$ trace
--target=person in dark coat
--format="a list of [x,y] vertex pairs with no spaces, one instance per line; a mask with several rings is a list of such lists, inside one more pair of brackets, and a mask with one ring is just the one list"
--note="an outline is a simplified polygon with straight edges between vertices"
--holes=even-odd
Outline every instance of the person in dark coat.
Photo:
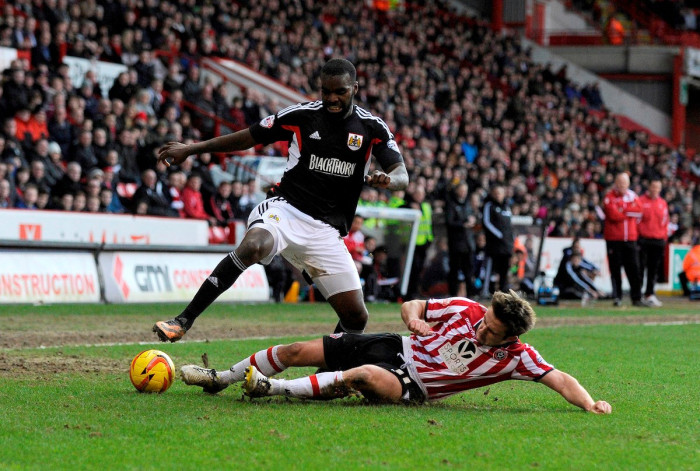
[[474,239],[472,230],[475,225],[477,219],[467,199],[468,185],[462,181],[447,198],[445,213],[448,241],[449,265],[448,287],[450,296],[458,296],[460,281],[460,272],[462,273],[466,287],[465,294],[468,298],[473,290],[472,283],[472,260],[474,248]]

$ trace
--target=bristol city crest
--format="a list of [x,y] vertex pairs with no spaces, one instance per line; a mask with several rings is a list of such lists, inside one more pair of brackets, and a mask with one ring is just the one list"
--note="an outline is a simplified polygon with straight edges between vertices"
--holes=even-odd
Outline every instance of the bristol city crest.
[[354,151],[358,150],[361,148],[363,140],[363,136],[358,134],[350,133],[349,134],[347,144],[350,149]]

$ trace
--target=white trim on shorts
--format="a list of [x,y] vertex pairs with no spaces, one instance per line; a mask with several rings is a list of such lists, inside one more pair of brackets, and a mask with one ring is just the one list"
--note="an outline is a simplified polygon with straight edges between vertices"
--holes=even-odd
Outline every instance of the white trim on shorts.
[[306,272],[324,297],[329,297],[342,292],[361,290],[361,283],[357,269],[337,229],[302,212],[280,197],[273,197],[262,202],[252,211],[248,219],[248,229],[258,227],[267,230],[274,238],[273,250],[259,262],[265,265],[269,264],[275,255],[280,254],[298,269]]

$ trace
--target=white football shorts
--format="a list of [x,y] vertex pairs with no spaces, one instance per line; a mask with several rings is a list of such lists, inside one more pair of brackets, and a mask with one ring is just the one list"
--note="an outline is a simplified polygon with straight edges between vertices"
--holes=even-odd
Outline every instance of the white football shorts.
[[326,298],[339,293],[361,289],[361,284],[357,268],[337,229],[302,212],[280,197],[275,197],[262,201],[251,213],[248,220],[248,229],[255,227],[264,229],[271,233],[274,239],[274,246],[272,252],[260,262],[265,265],[269,264],[275,255],[280,254],[299,270],[306,271],[322,294]]

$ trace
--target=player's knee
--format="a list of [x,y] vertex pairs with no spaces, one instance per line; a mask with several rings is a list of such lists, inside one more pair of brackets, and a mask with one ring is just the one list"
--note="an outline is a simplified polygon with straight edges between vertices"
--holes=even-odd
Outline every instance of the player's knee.
[[343,293],[333,298],[332,304],[343,326],[349,329],[362,331],[367,324],[369,315],[362,297],[362,293],[359,289],[357,292],[351,292]]
[[362,309],[350,310],[346,311],[342,313],[338,313],[342,324],[346,328],[360,331],[364,329],[367,324],[369,316],[367,310],[363,307]]
[[374,385],[376,382],[376,374],[373,367],[370,365],[363,365],[353,369],[345,375],[346,382],[348,382],[350,387],[362,391],[372,390]]
[[249,266],[260,261],[268,255],[272,249],[274,240],[272,238],[268,233],[268,237],[260,236],[246,237],[235,251],[242,262]]
[[280,362],[287,366],[291,366],[296,364],[300,359],[302,355],[304,348],[303,342],[294,342],[294,343],[285,345],[280,347],[277,351],[277,356]]

